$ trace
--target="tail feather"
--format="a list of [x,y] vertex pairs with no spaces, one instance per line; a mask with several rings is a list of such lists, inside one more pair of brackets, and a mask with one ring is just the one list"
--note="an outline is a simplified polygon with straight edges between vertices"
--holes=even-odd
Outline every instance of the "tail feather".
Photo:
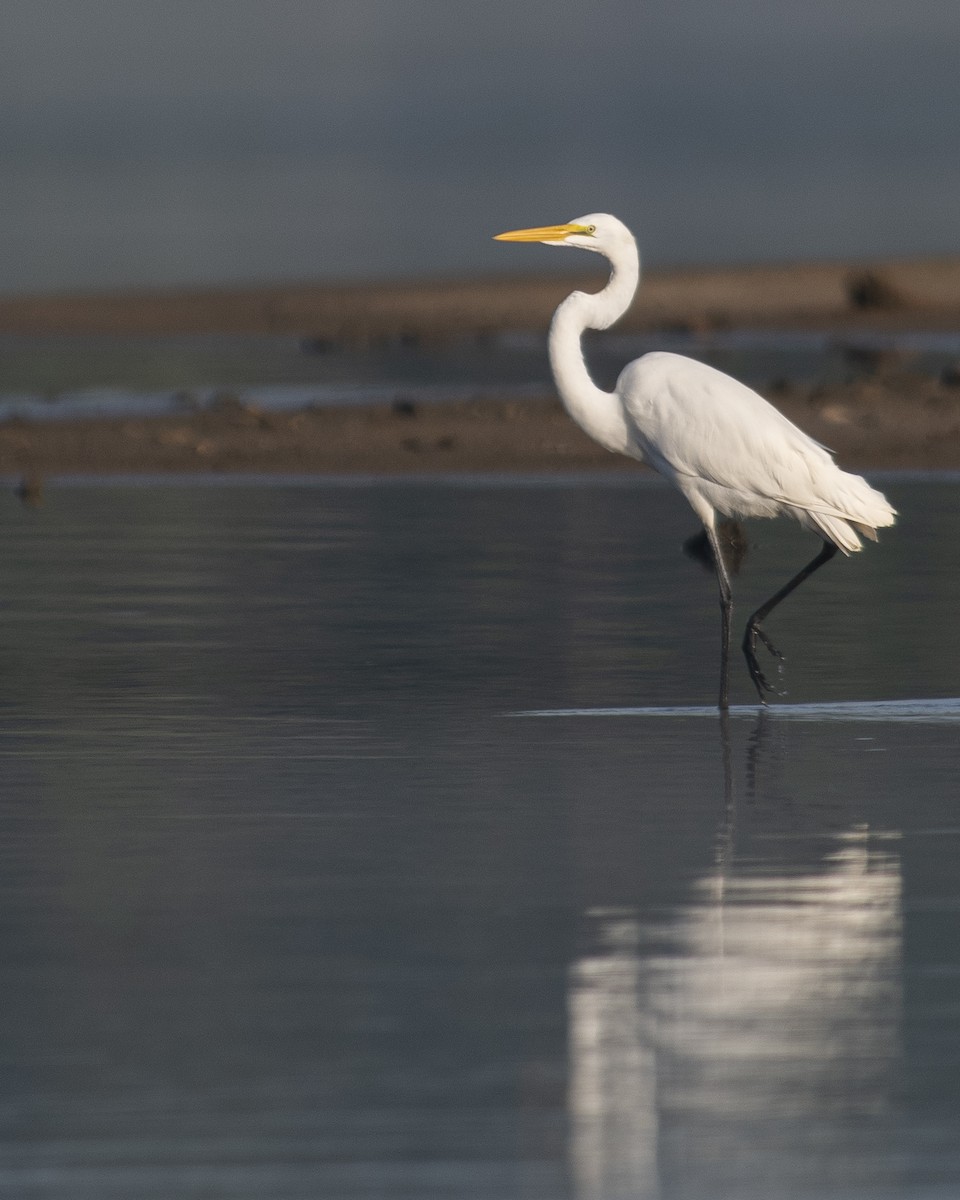
[[858,533],[873,542],[878,542],[878,537],[876,529],[859,522],[851,521],[850,524],[855,528]]
[[807,510],[805,518],[800,521],[835,545],[846,555],[858,551],[862,548],[860,540],[855,529],[847,520],[832,514]]
[[862,477],[840,472],[829,505],[806,508],[800,520],[847,554],[862,549],[858,534],[877,542],[877,528],[893,525],[897,513],[879,490],[871,487]]

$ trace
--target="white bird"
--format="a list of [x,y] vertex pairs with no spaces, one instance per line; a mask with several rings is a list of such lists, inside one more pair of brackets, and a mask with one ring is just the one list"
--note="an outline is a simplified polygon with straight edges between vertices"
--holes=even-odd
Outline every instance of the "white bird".
[[884,496],[861,478],[838,469],[828,450],[801,431],[752,389],[704,363],[669,352],[649,352],[623,369],[612,392],[603,391],[592,381],[583,358],[580,338],[585,329],[604,330],[625,313],[635,295],[641,273],[636,241],[625,225],[610,214],[581,216],[571,223],[511,231],[497,235],[497,240],[579,248],[603,254],[611,264],[610,282],[596,295],[575,291],[557,307],[549,332],[550,360],[557,388],[567,411],[583,430],[607,449],[641,460],[667,478],[685,497],[704,526],[710,544],[719,588],[722,621],[719,708],[728,708],[728,667],[733,593],[716,532],[717,514],[732,517],[791,516],[824,540],[819,554],[752,614],[747,623],[742,646],[752,680],[762,703],[773,689],[760,668],[756,652],[758,638],[775,657],[782,658],[760,626],[775,607],[840,549],[845,555],[861,549],[860,534],[876,541],[876,528],[893,524],[896,513]]

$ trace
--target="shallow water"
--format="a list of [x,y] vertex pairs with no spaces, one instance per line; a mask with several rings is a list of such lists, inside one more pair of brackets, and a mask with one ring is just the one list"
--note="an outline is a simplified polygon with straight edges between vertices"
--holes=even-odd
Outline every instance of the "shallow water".
[[[328,347],[321,353],[307,351],[305,341],[294,336],[262,335],[81,336],[0,334],[0,421],[17,417],[38,420],[99,415],[157,415],[207,403],[225,391],[262,408],[276,410],[328,404],[345,405],[389,401],[400,395],[426,402],[482,395],[540,395],[553,390],[544,335],[511,334],[430,344],[385,343],[362,348]],[[587,339],[590,363],[599,382],[611,388],[625,363],[651,349],[667,349],[694,356],[763,389],[778,381],[835,383],[873,372],[880,356],[910,372],[936,377],[960,355],[960,334],[919,330],[894,333],[864,330],[842,335],[820,332],[735,329],[696,333],[605,334]]]
[[[824,568],[769,623],[786,657],[785,696],[761,712],[738,662],[729,720],[714,712],[717,608],[712,580],[679,551],[694,522],[667,487],[632,480],[55,485],[41,510],[8,507],[0,527],[4,565],[0,633],[0,995],[0,1195],[61,1200],[157,1197],[662,1198],[954,1197],[960,1187],[960,827],[956,803],[960,709],[958,483],[881,480],[903,517],[876,548]],[[737,591],[746,612],[816,550],[798,529],[759,523]]]

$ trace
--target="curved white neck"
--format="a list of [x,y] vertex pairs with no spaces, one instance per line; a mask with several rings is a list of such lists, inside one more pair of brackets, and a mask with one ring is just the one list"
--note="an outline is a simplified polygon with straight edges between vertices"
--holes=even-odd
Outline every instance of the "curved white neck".
[[612,264],[611,276],[606,287],[596,295],[576,291],[564,300],[556,310],[549,332],[549,355],[556,384],[562,400],[571,417],[592,437],[610,450],[629,454],[629,438],[621,404],[616,394],[605,392],[592,381],[583,356],[581,338],[584,329],[606,329],[626,312],[634,296],[639,280],[639,255],[633,246],[630,253],[624,252],[621,261]]

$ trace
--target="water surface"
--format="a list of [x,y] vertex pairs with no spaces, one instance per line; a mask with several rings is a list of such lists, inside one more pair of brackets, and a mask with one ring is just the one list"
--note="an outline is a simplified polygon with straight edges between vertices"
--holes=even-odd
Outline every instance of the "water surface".
[[[553,391],[545,335],[509,334],[439,341],[388,340],[362,347],[323,345],[288,335],[0,335],[0,419],[44,420],[99,415],[164,414],[207,403],[226,392],[265,409],[289,409],[311,405],[346,405],[390,401],[400,395],[426,402],[482,395],[541,395]],[[841,335],[816,331],[721,329],[713,331],[586,335],[591,368],[602,385],[611,388],[625,363],[653,349],[668,349],[701,359],[761,389],[784,382],[836,384],[871,373],[882,364],[935,378],[960,355],[960,334],[920,330],[891,333],[866,329]]]
[[[635,480],[58,484],[37,511],[5,504],[0,622],[0,990],[0,1194],[32,1200],[186,1197],[690,1198],[949,1197],[960,1187],[960,831],[956,802],[959,719],[957,483],[891,478],[880,482],[903,515],[878,546],[822,570],[769,623],[787,658],[782,704],[760,712],[738,662],[730,720],[713,713],[718,612],[712,579],[679,551],[694,521],[669,488]],[[744,614],[817,549],[798,529],[759,523],[736,590]]]

